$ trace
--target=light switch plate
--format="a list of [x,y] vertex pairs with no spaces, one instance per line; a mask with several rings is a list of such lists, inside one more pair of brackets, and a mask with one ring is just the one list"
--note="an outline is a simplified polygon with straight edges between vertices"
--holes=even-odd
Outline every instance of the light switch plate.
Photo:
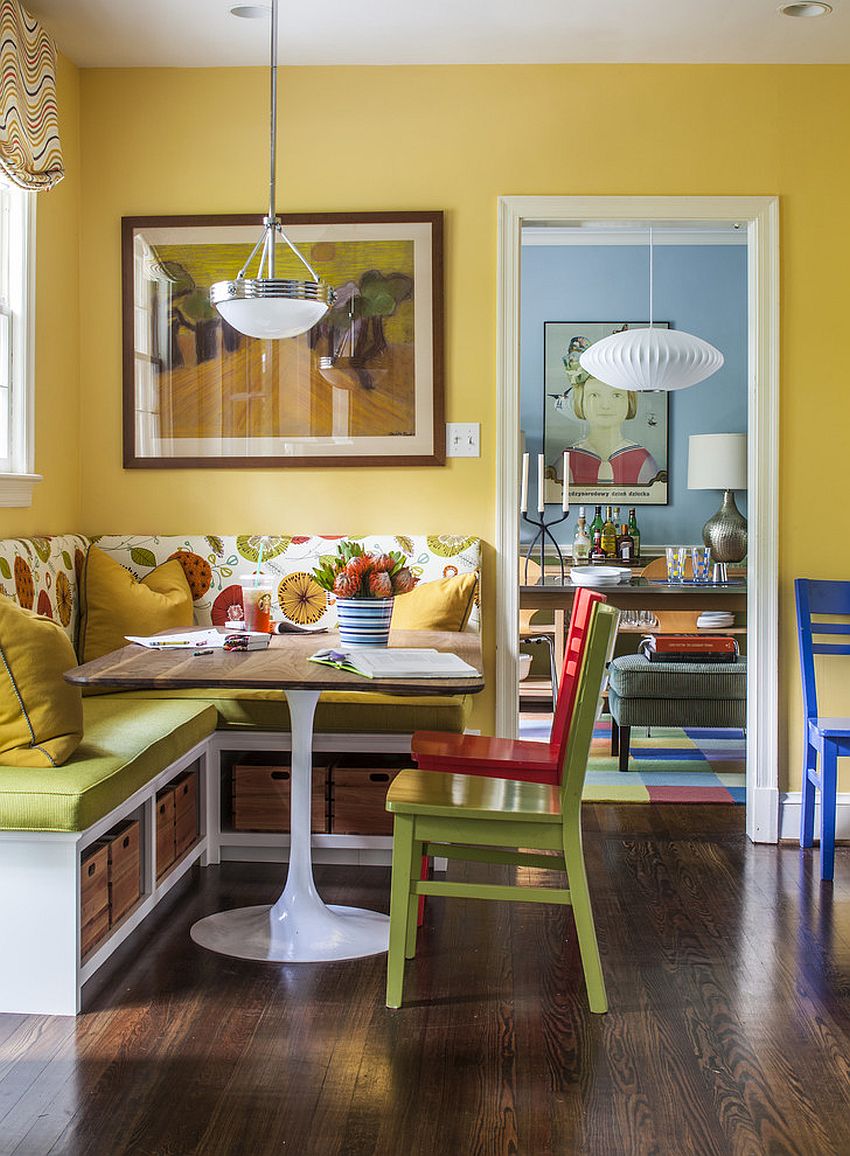
[[480,457],[480,423],[446,423],[446,451],[447,457]]

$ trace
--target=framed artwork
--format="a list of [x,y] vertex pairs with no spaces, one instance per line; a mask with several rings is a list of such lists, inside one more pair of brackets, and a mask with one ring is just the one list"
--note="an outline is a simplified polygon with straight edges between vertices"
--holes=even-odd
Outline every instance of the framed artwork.
[[[545,322],[544,327],[544,420],[545,502],[561,502],[564,450],[570,450],[571,504],[666,505],[668,500],[668,394],[616,390],[589,376],[579,365],[580,354],[601,338],[630,327],[645,328],[648,322]],[[654,322],[655,326],[669,328],[668,322]]]
[[[314,329],[296,338],[269,342],[244,336],[223,321],[208,299],[211,283],[236,276],[254,246],[263,222],[260,216],[127,217],[122,222],[124,464],[126,468],[444,465],[442,212],[287,215],[281,217],[288,236],[337,295],[334,305]],[[302,279],[304,268],[284,245],[278,245],[278,278]]]

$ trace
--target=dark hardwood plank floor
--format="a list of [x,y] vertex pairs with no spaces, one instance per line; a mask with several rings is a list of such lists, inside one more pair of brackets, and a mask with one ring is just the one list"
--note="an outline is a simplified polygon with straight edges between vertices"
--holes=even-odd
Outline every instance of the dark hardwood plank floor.
[[[554,907],[430,900],[417,961],[407,970],[406,1007],[395,1013],[383,1008],[384,957],[334,964],[277,966],[226,959],[192,945],[187,932],[194,919],[218,909],[273,900],[279,889],[282,867],[236,863],[193,873],[88,987],[85,1014],[75,1019],[0,1015],[0,1154],[170,1156],[292,1153],[298,1156],[564,1156],[834,1154],[850,1153],[850,849],[838,850],[834,885],[819,884],[814,855],[791,847],[754,847],[743,836],[743,807],[599,806],[585,808],[585,839],[611,1010],[604,1018],[587,1011],[570,912]],[[388,870],[322,867],[316,874],[327,899],[387,909]],[[453,865],[452,871],[506,880],[508,869]],[[559,876],[524,868],[525,879],[557,884]]]

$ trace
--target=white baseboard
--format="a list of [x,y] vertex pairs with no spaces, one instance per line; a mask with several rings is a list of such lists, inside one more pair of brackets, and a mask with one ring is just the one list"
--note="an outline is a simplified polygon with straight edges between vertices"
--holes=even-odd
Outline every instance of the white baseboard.
[[[783,793],[780,797],[780,840],[799,841],[799,835],[801,804],[801,791]],[[850,793],[838,793],[837,798],[836,823],[836,840],[850,840]],[[814,829],[816,840],[820,829],[821,814],[820,796],[818,791],[816,799]]]

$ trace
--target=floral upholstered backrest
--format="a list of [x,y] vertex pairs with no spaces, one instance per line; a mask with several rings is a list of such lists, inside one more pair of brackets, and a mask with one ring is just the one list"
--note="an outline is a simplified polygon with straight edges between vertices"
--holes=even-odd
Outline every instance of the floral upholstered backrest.
[[[176,557],[182,564],[193,593],[197,626],[224,625],[234,613],[230,608],[241,604],[240,576],[255,571],[261,545],[263,549],[262,571],[273,578],[277,589],[274,601],[275,616],[303,626],[335,628],[337,621],[335,602],[312,578],[312,572],[323,555],[333,554],[345,535],[328,536],[190,535],[186,536],[108,535],[93,539],[101,549],[140,578],[162,562]],[[378,552],[403,551],[414,574],[423,582],[480,570],[480,543],[479,538],[450,536],[371,535],[352,539],[361,542],[366,550]],[[476,590],[474,608],[467,629],[479,629],[479,596]]]
[[0,539],[0,592],[12,598],[21,606],[52,618],[63,626],[71,641],[75,642],[79,613],[78,579],[90,540],[80,535],[61,535],[63,536]]

